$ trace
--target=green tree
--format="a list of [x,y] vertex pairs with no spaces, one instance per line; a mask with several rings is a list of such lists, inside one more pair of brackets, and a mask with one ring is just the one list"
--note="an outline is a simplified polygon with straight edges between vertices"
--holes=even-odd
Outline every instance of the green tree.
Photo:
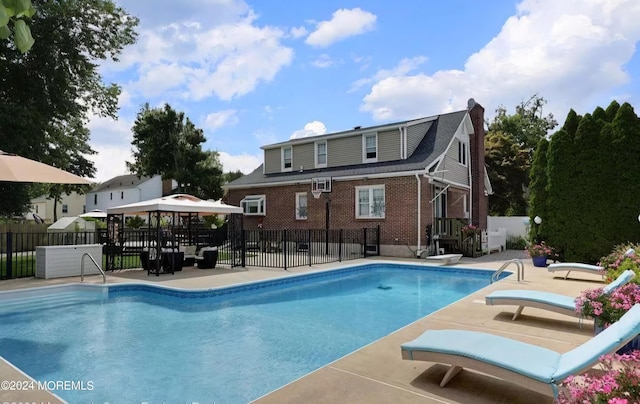
[[137,118],[132,129],[134,134],[132,144],[133,148],[134,162],[127,162],[128,168],[134,173],[140,176],[161,175],[163,179],[171,179],[178,182],[178,192],[194,194],[204,199],[219,199],[222,195],[222,172],[217,152],[211,152],[203,151],[201,146],[206,140],[202,130],[198,128],[181,112],[177,112],[167,104],[161,108],[151,108],[146,103],[138,113]]
[[487,171],[494,192],[489,197],[489,212],[493,215],[522,215],[526,210],[525,186],[528,182],[526,176],[528,172],[528,150],[522,148],[514,142],[513,137],[500,131],[494,131],[487,134],[485,138],[485,164],[493,169]]
[[567,240],[577,235],[572,233],[573,216],[575,212],[571,205],[574,199],[574,179],[576,162],[574,154],[574,137],[564,128],[552,135],[547,156],[548,164],[548,188],[547,215],[540,226],[540,232],[546,236],[548,244],[557,249],[564,254],[566,259],[571,259],[571,254],[567,250]]
[[35,15],[36,11],[29,0],[0,0],[0,39],[12,39],[13,43],[21,53],[25,53],[33,46],[34,40],[31,34],[31,31],[26,21]]
[[547,165],[548,167],[547,156],[549,147],[549,143],[546,138],[542,138],[539,142],[537,147],[534,153],[533,160],[530,172],[530,191],[529,214],[531,224],[529,238],[533,241],[541,241],[546,238],[544,234],[539,233],[539,226],[535,225],[533,219],[537,216],[543,218],[547,218],[548,180]]
[[[621,105],[613,101],[606,110],[600,107],[596,108],[593,113],[580,117],[573,110],[569,112],[563,128],[552,136],[547,154],[547,184],[546,214],[540,227],[548,243],[562,252],[566,261],[595,262],[611,251],[614,245],[639,241],[637,196],[640,192],[640,183],[636,180],[640,168],[640,121],[629,103]],[[539,189],[532,184],[532,207],[544,202]]]
[[[116,84],[104,84],[98,70],[98,61],[108,59],[115,60],[126,45],[134,43],[136,36],[134,29],[139,21],[108,0],[59,0],[53,1],[33,0],[39,12],[33,16],[31,28],[36,41],[28,53],[23,53],[8,41],[0,41],[0,100],[0,142],[4,151],[11,152],[49,164],[81,176],[92,175],[94,171],[93,164],[82,156],[93,153],[87,142],[89,137],[85,127],[85,120],[89,113],[117,118],[117,101],[120,90]],[[21,210],[14,205],[2,213]],[[22,203],[22,210],[29,202],[14,200],[14,204]],[[26,195],[30,192],[26,191],[19,194]]]
[[239,170],[236,171],[232,172],[228,172],[224,174],[224,181],[225,183],[229,183],[245,175]]
[[[489,200],[489,209],[491,214],[502,215],[525,215],[528,201],[528,186],[533,153],[539,141],[547,135],[557,124],[552,114],[544,115],[543,108],[547,101],[536,94],[517,105],[515,114],[511,115],[507,114],[506,108],[502,106],[496,110],[496,116],[489,125],[487,136],[485,140],[485,159],[489,176],[494,186],[493,178],[498,179],[504,183],[505,189],[494,188],[494,193]],[[509,198],[508,204],[503,198]],[[503,191],[503,196],[497,193]]]

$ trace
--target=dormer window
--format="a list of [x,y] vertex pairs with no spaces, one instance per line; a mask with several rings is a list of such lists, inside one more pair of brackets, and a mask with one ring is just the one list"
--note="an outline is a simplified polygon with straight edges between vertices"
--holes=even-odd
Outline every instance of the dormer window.
[[363,162],[377,162],[377,133],[372,134],[367,134],[363,135]]
[[292,169],[292,147],[290,146],[284,146],[286,147],[282,147],[281,151],[282,159],[282,171],[291,171]]
[[327,141],[315,142],[315,167],[318,168],[327,167]]

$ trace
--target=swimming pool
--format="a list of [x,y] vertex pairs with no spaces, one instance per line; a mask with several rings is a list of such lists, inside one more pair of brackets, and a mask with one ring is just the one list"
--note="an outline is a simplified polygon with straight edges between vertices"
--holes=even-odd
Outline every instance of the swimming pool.
[[82,382],[81,388],[53,391],[68,402],[150,402],[191,402],[244,403],[257,398],[366,345],[489,284],[492,271],[410,265],[376,263],[226,288],[190,292],[141,284],[101,285],[80,285],[64,288],[49,288],[38,295],[2,301],[0,307],[0,354],[38,381],[65,381]]

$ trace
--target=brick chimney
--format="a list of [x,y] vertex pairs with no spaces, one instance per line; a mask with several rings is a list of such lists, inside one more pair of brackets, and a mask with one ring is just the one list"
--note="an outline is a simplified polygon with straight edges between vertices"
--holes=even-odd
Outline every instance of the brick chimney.
[[484,108],[472,98],[468,102],[468,110],[474,131],[470,136],[471,172],[472,195],[471,196],[472,203],[471,218],[471,223],[485,230],[487,227],[488,205],[488,195],[486,195],[484,182],[485,170],[485,147],[484,140],[485,136],[484,123]]

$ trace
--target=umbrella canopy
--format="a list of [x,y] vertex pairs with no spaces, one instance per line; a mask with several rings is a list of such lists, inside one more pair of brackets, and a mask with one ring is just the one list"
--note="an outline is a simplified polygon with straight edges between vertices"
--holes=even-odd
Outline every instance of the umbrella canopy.
[[91,181],[59,169],[52,166],[19,156],[15,154],[7,153],[0,150],[0,182],[25,182],[67,184],[91,184]]
[[243,213],[243,208],[225,204],[219,201],[205,201],[191,195],[181,194],[176,194],[169,196],[108,208],[108,214],[140,214],[148,212],[168,212],[191,213],[197,213],[201,215]]
[[95,209],[80,215],[78,216],[84,218],[84,217],[99,218],[105,218],[107,217],[107,213],[101,210],[97,209]]

